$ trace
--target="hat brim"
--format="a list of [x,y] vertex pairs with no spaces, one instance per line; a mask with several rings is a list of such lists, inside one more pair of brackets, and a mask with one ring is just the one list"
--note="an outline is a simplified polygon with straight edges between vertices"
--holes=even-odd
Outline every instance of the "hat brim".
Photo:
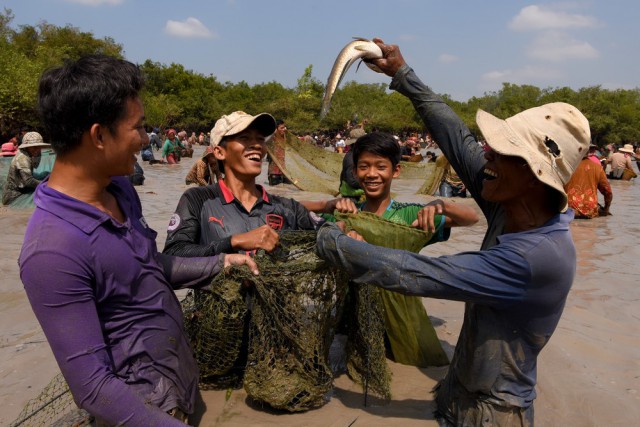
[[42,148],[46,147],[50,147],[51,145],[47,143],[43,142],[37,142],[33,143],[24,143],[17,148],[22,149],[38,147]]
[[629,150],[622,148],[617,151],[630,154],[634,154],[633,150]]
[[267,113],[261,113],[253,117],[252,121],[242,121],[228,131],[225,136],[233,136],[238,134],[249,128],[254,128],[264,136],[267,137],[271,135],[275,132],[277,126],[274,117]]
[[550,164],[535,158],[535,155],[531,155],[531,146],[520,139],[506,121],[498,118],[483,110],[479,109],[476,115],[476,122],[490,148],[501,155],[519,157],[525,160],[536,178],[543,183],[560,193],[561,197],[560,206],[560,212],[566,212],[568,199],[563,183],[558,179]]

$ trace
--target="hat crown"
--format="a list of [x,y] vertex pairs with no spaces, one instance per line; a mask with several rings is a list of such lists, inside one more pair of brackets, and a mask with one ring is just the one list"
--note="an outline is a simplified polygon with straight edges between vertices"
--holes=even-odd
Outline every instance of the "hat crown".
[[506,120],[506,121],[527,144],[529,149],[534,152],[528,153],[533,156],[529,162],[533,169],[533,161],[546,162],[556,171],[563,185],[567,183],[580,162],[591,143],[590,129],[588,121],[583,114],[570,104],[558,102],[547,104],[524,111]]
[[257,128],[267,136],[271,135],[275,131],[276,125],[275,119],[269,113],[263,113],[253,116],[243,111],[237,111],[223,116],[217,120],[211,132],[211,140],[210,145],[214,147],[218,145],[225,136],[238,134],[246,129],[255,122]]
[[618,150],[619,151],[627,153],[632,153],[634,152],[633,145],[631,144],[625,144],[623,147]]
[[34,131],[28,132],[23,136],[21,144],[19,148],[39,147],[48,146],[43,140],[43,138],[40,133]]

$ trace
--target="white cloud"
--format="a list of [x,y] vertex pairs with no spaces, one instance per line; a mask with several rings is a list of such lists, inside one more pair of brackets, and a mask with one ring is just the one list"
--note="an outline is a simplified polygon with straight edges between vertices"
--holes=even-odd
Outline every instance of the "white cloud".
[[416,38],[416,36],[412,34],[401,34],[398,38],[399,41],[407,42],[410,41],[414,41]]
[[199,20],[196,18],[190,17],[183,21],[175,21],[171,20],[167,21],[164,30],[167,34],[184,38],[214,38],[218,35],[211,31]]
[[451,63],[459,60],[460,59],[456,56],[452,54],[445,53],[440,55],[439,54],[438,61],[441,63]]
[[528,56],[535,59],[549,61],[560,61],[572,59],[594,59],[599,57],[599,52],[587,42],[574,39],[564,33],[555,31],[550,31],[542,34],[535,39],[527,51]]
[[526,31],[552,29],[587,28],[593,28],[600,25],[596,19],[589,16],[577,14],[572,14],[537,5],[533,5],[522,8],[518,15],[513,18],[509,24],[509,28],[515,31]]
[[507,82],[517,84],[534,84],[533,82],[553,81],[563,77],[564,73],[549,67],[530,66],[528,65],[518,69],[493,70],[482,75],[482,81],[489,83],[498,83]]
[[67,2],[72,3],[80,4],[90,6],[112,5],[117,5],[121,4],[125,0],[66,0]]

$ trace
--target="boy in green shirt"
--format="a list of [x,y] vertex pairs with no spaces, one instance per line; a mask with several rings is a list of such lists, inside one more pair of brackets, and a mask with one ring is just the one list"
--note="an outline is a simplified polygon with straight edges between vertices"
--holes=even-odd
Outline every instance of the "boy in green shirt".
[[[338,199],[335,206],[338,212],[347,213],[357,211],[369,212],[393,222],[416,227],[423,230],[431,236],[426,245],[447,240],[450,234],[450,227],[474,225],[479,219],[475,210],[468,206],[439,199],[425,205],[414,203],[403,203],[393,200],[391,196],[391,186],[393,179],[399,177],[401,153],[399,145],[391,134],[376,132],[361,136],[352,146],[354,166],[354,173],[364,192],[367,200],[355,206],[351,199]],[[448,363],[448,359],[442,348],[420,298],[382,290],[382,297],[385,308],[385,327],[395,362],[421,367],[432,366],[440,366]],[[351,231],[351,236],[364,240],[357,232]],[[380,245],[389,247],[390,243]]]

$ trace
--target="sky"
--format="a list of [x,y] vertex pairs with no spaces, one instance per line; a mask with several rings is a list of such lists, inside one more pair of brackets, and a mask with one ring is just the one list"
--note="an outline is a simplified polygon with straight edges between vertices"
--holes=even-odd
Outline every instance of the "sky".
[[[512,0],[183,0],[5,0],[0,4],[14,13],[12,26],[35,25],[43,21],[59,26],[70,25],[91,33],[97,38],[110,37],[123,46],[125,57],[132,62],[141,63],[148,59],[165,64],[177,63],[200,74],[215,76],[219,82],[245,82],[252,84],[275,81],[292,89],[308,66],[312,64],[312,75],[324,84],[341,49],[355,37],[380,37],[387,43],[399,45],[405,59],[423,81],[437,92],[461,101],[501,89],[503,82],[532,85],[542,88],[570,87],[575,90],[597,84],[606,89],[631,89],[640,87],[640,3],[636,0],[590,0],[535,2]],[[352,66],[344,80],[365,83],[390,83],[390,78],[362,66],[358,71]]]

